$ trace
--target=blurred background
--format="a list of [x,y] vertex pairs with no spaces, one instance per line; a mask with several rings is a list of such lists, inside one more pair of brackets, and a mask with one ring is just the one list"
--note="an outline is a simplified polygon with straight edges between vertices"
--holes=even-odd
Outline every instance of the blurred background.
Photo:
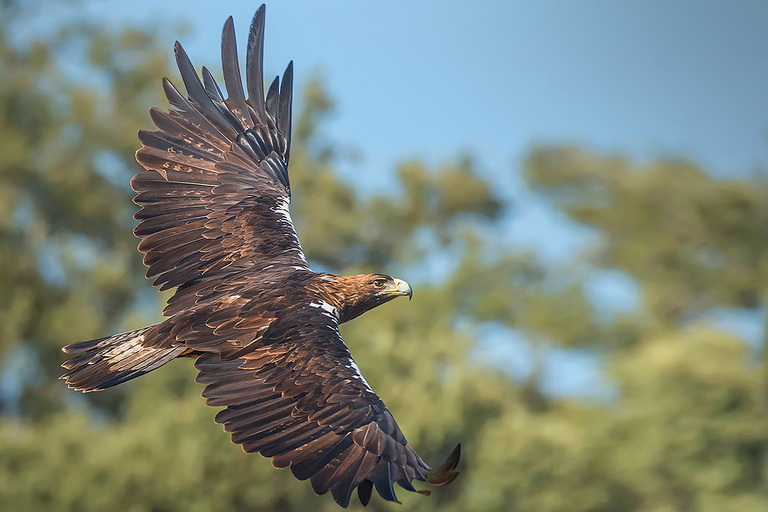
[[[343,335],[367,378],[393,412],[406,436],[428,462],[439,463],[457,441],[464,444],[461,478],[428,498],[401,491],[402,509],[373,498],[371,510],[578,512],[768,511],[768,360],[766,318],[768,295],[768,32],[768,5],[761,2],[450,2],[320,2],[275,0],[267,6],[265,73],[271,77],[295,60],[297,78],[292,159],[293,218],[313,268],[341,273],[379,270],[408,280],[416,291],[412,302],[396,301],[343,326]],[[137,129],[150,127],[149,106],[167,107],[159,82],[164,75],[181,84],[172,62],[172,41],[180,39],[197,67],[205,65],[219,76],[219,34],[227,16],[234,15],[242,60],[249,21],[260,2],[0,0],[0,509],[46,511],[182,511],[339,510],[330,496],[316,497],[308,484],[233,445],[213,420],[216,410],[204,406],[191,363],[184,359],[115,389],[83,396],[59,382],[62,345],[156,323],[167,295],[152,290],[137,252],[129,180],[136,171]]]

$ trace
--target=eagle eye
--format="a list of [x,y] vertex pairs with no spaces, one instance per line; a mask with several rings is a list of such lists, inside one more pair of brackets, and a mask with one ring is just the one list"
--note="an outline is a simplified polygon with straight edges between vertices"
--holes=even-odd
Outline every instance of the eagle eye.
[[386,281],[385,279],[379,278],[380,279],[376,279],[372,282],[375,287],[378,288],[379,288],[383,287]]

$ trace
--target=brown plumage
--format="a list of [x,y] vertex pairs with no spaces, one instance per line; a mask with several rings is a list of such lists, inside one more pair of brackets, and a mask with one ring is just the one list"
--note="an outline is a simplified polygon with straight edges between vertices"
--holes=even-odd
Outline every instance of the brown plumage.
[[162,84],[174,111],[150,110],[157,131],[139,131],[138,162],[146,169],[133,177],[138,224],[135,229],[148,275],[161,290],[177,288],[163,313],[169,318],[159,324],[105,338],[67,345],[63,351],[79,355],[63,363],[68,386],[83,391],[101,390],[149,372],[177,357],[195,357],[207,405],[225,407],[215,418],[244,450],[271,457],[275,468],[289,468],[299,480],[309,479],[318,495],[330,491],[339,505],[346,507],[355,488],[363,505],[368,503],[374,487],[384,499],[397,502],[393,482],[410,491],[414,479],[442,486],[457,477],[458,445],[442,466],[432,471],[405,440],[393,417],[362,375],[338,332],[338,325],[399,296],[412,294],[406,282],[379,273],[346,277],[310,271],[289,213],[290,187],[287,169],[290,151],[292,63],[281,79],[276,78],[264,97],[262,72],[264,5],[257,12],[251,25],[246,63],[247,100],[243,94],[231,16],[226,22],[222,37],[223,76],[229,98],[225,99],[209,71],[203,67],[201,81],[180,44],[176,43],[175,54],[187,94],[186,98],[165,78]]

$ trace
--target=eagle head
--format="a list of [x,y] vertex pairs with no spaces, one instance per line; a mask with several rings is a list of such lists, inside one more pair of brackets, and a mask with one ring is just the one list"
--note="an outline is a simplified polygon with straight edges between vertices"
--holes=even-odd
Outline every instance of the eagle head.
[[342,293],[338,295],[342,298],[340,305],[340,323],[348,321],[380,305],[390,301],[400,296],[412,297],[412,289],[406,281],[382,274],[362,274],[360,275],[342,277],[338,278],[337,285]]

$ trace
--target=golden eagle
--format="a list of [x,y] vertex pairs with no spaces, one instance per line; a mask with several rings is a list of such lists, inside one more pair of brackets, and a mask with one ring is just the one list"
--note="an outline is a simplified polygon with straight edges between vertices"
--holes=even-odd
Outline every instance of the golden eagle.
[[168,318],[161,323],[133,331],[65,346],[64,352],[79,355],[63,363],[67,385],[81,391],[95,391],[114,386],[155,369],[177,357],[194,357],[207,405],[225,407],[215,418],[245,452],[258,452],[271,459],[275,468],[289,468],[299,480],[309,479],[315,492],[322,495],[330,490],[336,502],[346,508],[355,487],[364,506],[368,503],[374,486],[383,499],[397,502],[393,482],[413,492],[412,479],[440,486],[451,482],[458,475],[459,445],[440,468],[432,471],[407,442],[392,416],[360,372],[339,332],[339,325],[397,297],[413,294],[407,282],[382,274],[345,276],[310,271],[289,213],[290,187],[287,169],[290,151],[292,92],[292,62],[272,83],[265,95],[262,71],[265,6],[255,13],[249,36],[246,61],[247,100],[242,89],[232,18],[225,23],[222,38],[223,77],[228,96],[226,100],[210,72],[203,66],[201,81],[180,43],[175,44],[175,56],[187,93],[186,97],[165,77],[162,87],[174,110],[149,110],[157,131],[139,131],[138,162],[146,169],[131,180],[138,211],[135,231],[148,275],[161,290],[177,288],[163,313]]

